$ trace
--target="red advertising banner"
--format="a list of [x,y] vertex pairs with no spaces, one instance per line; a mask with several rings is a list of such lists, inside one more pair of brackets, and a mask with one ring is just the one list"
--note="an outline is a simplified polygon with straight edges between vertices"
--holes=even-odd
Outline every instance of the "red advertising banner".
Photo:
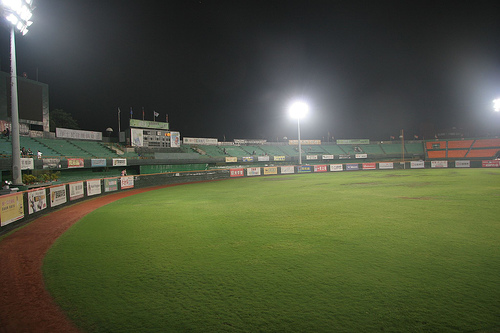
[[69,158],[67,159],[68,163],[68,168],[83,168],[84,166],[84,159],[82,158]]
[[482,167],[500,167],[500,160],[488,160],[484,161],[483,159],[482,163]]
[[376,169],[376,163],[363,163],[362,165],[362,169],[365,170],[372,170]]
[[243,177],[244,175],[244,169],[242,168],[238,168],[236,169],[230,169],[230,177]]
[[327,172],[327,165],[314,165],[314,172]]

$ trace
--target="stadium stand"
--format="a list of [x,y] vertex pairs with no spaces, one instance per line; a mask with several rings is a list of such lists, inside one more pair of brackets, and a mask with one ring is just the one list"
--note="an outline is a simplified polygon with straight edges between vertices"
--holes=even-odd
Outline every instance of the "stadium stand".
[[469,151],[469,152],[466,157],[475,158],[492,158],[496,156],[496,155],[499,151],[499,149],[476,149]]
[[446,141],[429,141],[431,142],[426,142],[426,148],[427,150],[436,149],[446,149]]
[[69,142],[90,154],[94,157],[99,158],[115,158],[120,156],[117,153],[107,147],[102,145],[100,142],[92,141],[69,140],[67,141]]
[[479,148],[496,147],[500,148],[500,139],[478,139],[480,140],[475,140],[474,145],[473,143],[472,148]]
[[401,154],[402,148],[402,147],[401,143],[393,143],[391,144],[385,144],[381,145],[382,150],[387,154],[390,155],[397,154]]
[[425,154],[424,153],[424,147],[422,143],[418,142],[419,143],[406,143],[405,145],[405,149],[408,154],[421,155]]
[[446,150],[441,150],[437,151],[428,151],[428,157],[431,158],[446,158]]
[[448,149],[470,149],[474,141],[475,140],[461,140],[451,141],[452,140],[448,141]]
[[343,155],[347,154],[346,151],[343,150],[341,146],[337,145],[323,145],[323,149],[327,152],[327,154],[339,155]]
[[447,157],[450,158],[463,158],[467,155],[468,151],[469,150],[448,150],[447,153]]

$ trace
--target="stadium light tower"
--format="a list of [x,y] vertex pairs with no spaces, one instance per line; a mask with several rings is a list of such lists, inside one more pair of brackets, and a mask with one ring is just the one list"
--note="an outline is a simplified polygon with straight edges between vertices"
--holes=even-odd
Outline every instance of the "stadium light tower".
[[500,112],[500,98],[496,98],[498,99],[493,100],[493,110],[496,112]]
[[309,110],[309,106],[304,102],[300,101],[295,101],[297,102],[292,103],[289,109],[290,116],[297,119],[298,135],[298,139],[299,161],[299,165],[302,165],[302,155],[301,146],[300,125],[300,119],[305,117],[307,114]]
[[33,7],[33,0],[1,0],[1,13],[11,25],[10,41],[11,71],[11,123],[12,145],[12,179],[13,185],[22,185],[21,164],[20,149],[18,99],[17,72],[16,65],[15,32],[17,30],[24,35],[28,32],[28,27],[32,24],[31,20]]

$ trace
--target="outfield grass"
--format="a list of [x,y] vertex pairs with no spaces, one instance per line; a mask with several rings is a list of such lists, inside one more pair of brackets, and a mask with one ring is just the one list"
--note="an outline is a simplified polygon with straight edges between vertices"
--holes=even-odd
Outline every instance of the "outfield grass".
[[368,171],[248,178],[171,187],[125,198],[96,210],[75,225],[57,241],[46,257],[43,269],[47,288],[72,319],[88,332],[455,332],[499,332],[500,321],[500,170],[492,169]]

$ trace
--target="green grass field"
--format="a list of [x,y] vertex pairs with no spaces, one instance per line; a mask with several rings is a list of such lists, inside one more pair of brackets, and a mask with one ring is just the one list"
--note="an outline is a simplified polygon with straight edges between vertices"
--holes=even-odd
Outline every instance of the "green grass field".
[[73,321],[89,332],[500,332],[500,169],[431,170],[370,171],[259,177],[177,186],[128,197],[98,209],[76,224],[56,242],[46,257],[43,268],[47,288]]

